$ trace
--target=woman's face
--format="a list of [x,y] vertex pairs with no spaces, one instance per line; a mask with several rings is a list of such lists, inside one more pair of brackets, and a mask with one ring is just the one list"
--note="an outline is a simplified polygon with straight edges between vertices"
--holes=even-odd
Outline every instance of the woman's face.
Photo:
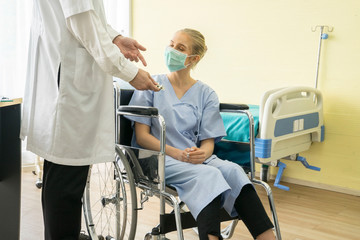
[[180,31],[177,31],[170,42],[169,46],[176,50],[185,54],[189,56],[185,61],[185,65],[187,65],[193,63],[196,58],[194,58],[195,56],[190,56],[190,55],[192,55],[192,41],[188,34]]

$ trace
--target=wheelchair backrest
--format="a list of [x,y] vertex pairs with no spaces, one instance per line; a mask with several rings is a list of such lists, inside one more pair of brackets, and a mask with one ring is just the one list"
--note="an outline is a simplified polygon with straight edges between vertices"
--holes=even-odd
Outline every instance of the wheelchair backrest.
[[[126,146],[131,146],[131,142],[133,131],[131,124],[131,121],[126,118],[123,116],[119,116],[120,118],[120,122],[119,133],[115,133],[119,135],[119,143]],[[118,105],[128,105],[134,92],[134,90],[130,89],[120,89],[118,93],[119,94]]]

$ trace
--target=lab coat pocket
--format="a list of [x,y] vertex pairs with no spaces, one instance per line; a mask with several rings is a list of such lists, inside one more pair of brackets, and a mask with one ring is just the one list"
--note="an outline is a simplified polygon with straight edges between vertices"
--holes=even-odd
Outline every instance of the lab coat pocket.
[[87,51],[85,48],[76,48],[76,63],[74,80],[74,84],[77,89],[82,92],[88,92],[90,93],[98,91],[101,84],[105,77],[103,72],[93,58]]

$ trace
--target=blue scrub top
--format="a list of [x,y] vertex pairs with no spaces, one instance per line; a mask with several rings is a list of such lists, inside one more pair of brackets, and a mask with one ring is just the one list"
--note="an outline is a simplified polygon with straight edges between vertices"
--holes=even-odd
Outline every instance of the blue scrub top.
[[[185,93],[181,99],[178,98],[166,74],[152,76],[154,80],[164,86],[164,90],[158,92],[148,91],[135,91],[129,105],[146,106],[150,106],[158,108],[159,113],[164,117],[166,124],[166,144],[181,149],[189,148],[195,146],[199,147],[200,141],[206,139],[211,138],[215,138],[215,143],[221,140],[226,134],[222,118],[219,112],[219,101],[216,92],[205,84],[200,81],[198,81]],[[130,119],[150,126],[152,135],[160,140],[160,126],[157,119],[134,117],[127,117]],[[134,135],[132,145],[139,147],[136,143],[136,138]]]

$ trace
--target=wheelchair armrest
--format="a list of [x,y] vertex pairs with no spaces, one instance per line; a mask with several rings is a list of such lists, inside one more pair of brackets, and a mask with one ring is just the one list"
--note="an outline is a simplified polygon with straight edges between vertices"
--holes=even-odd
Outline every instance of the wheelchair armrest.
[[249,106],[245,104],[240,104],[224,103],[220,103],[219,108],[221,113],[222,112],[235,112],[239,110],[248,110],[249,108]]
[[158,109],[153,107],[135,106],[122,105],[118,107],[117,112],[118,114],[129,115],[133,115],[149,117],[153,117],[158,116]]

